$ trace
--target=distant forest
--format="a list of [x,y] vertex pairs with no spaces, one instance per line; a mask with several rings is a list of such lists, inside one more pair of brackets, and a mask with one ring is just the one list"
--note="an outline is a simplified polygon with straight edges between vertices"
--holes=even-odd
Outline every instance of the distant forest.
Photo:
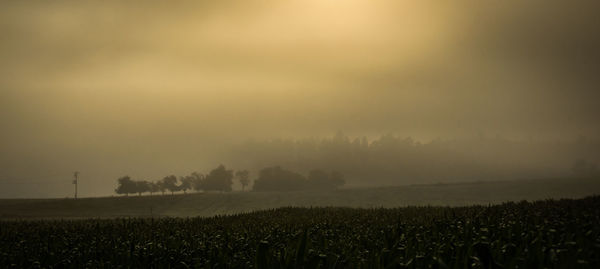
[[346,185],[394,185],[535,178],[568,177],[599,177],[600,173],[597,164],[600,159],[600,143],[581,137],[570,142],[544,141],[513,141],[496,137],[491,138],[481,135],[472,139],[436,140],[424,143],[390,134],[370,140],[365,137],[350,138],[340,132],[331,138],[292,140],[278,139],[262,141],[250,141],[231,147],[226,155],[214,157],[224,160],[233,167],[244,167],[241,171],[228,170],[222,165],[205,174],[195,172],[185,176],[170,175],[156,181],[134,180],[126,176],[119,179],[117,193],[122,194],[166,192],[209,191],[231,191],[235,180],[245,190],[250,189],[256,191],[331,190]]
[[408,137],[389,134],[375,138],[359,137],[349,137],[339,131],[334,137],[324,138],[292,139],[279,139],[256,141],[247,141],[232,147],[221,159],[236,167],[244,167],[256,172],[265,167],[278,165],[294,171],[309,171],[315,168],[339,171],[345,175],[348,185],[396,185],[447,182],[557,177],[589,177],[598,175],[597,165],[600,160],[600,142],[582,136],[571,141],[556,141],[535,139],[511,140],[496,136],[492,137],[480,134],[468,139],[437,139],[427,142],[420,142]]

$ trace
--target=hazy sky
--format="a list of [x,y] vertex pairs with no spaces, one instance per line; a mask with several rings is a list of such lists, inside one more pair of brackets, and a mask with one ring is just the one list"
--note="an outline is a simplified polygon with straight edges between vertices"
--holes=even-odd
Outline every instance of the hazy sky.
[[[218,162],[207,156],[229,141],[257,137],[329,135],[339,129],[355,135],[394,132],[421,139],[462,136],[482,132],[510,137],[573,138],[579,134],[597,138],[600,134],[599,118],[600,22],[598,1],[392,1],[364,0],[242,1],[3,1],[0,7],[0,181],[58,181],[78,168],[99,182],[101,177],[136,173],[147,176],[188,171],[191,163]],[[44,195],[43,189],[30,195]]]

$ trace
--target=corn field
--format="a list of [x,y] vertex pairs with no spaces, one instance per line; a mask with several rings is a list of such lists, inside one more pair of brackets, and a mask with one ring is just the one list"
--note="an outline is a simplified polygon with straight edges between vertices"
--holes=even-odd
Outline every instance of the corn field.
[[205,218],[155,218],[64,220],[0,221],[0,268],[17,268],[203,268],[600,268],[600,196],[569,200],[508,203],[490,206],[448,207],[407,207],[391,209],[315,208],[283,208],[243,214]]

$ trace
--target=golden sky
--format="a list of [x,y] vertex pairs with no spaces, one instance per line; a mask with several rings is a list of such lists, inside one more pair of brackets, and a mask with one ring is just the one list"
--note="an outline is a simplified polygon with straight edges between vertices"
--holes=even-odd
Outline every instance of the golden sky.
[[328,135],[340,130],[356,135],[392,132],[425,140],[437,137],[454,137],[483,132],[511,137],[571,138],[581,134],[593,137],[599,136],[598,75],[600,55],[598,4],[594,1],[431,1],[331,0],[277,1],[248,0],[240,1],[3,1],[0,5],[0,144],[7,178],[31,166],[42,175],[52,167],[115,165],[108,160],[122,159],[122,171],[131,166],[143,167],[158,154],[179,155],[163,162],[164,166],[175,165],[182,159],[199,159],[197,151],[211,152],[222,143],[254,137],[296,137]]

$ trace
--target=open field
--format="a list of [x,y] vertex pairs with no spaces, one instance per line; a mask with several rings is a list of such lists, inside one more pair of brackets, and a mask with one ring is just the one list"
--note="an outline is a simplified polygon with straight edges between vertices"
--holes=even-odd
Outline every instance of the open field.
[[398,187],[365,188],[345,189],[332,192],[253,192],[207,193],[170,194],[138,197],[118,197],[71,199],[8,199],[0,200],[0,218],[8,219],[47,218],[99,218],[169,216],[173,217],[198,216],[210,216],[239,213],[290,206],[300,207],[323,206],[372,208],[381,207],[389,208],[412,205],[461,206],[477,204],[496,204],[508,201],[539,200],[554,198],[579,198],[600,193],[600,179],[541,179],[533,180],[452,184],[418,185]]
[[550,200],[531,202],[508,203],[490,206],[442,207],[408,207],[389,209],[314,208],[283,208],[236,215],[207,218],[139,218],[117,219],[0,221],[0,268],[108,268],[112,267],[135,268],[598,268],[600,262],[600,196],[575,200]]

